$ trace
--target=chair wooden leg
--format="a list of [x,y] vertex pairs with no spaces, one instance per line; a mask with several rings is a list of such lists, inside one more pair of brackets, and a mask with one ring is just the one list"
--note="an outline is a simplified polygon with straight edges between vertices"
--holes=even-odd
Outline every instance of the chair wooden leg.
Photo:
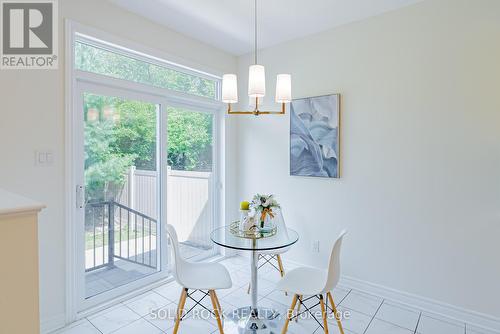
[[[278,254],[276,255],[278,264],[281,277],[284,277],[285,273],[285,272],[282,260],[280,255]],[[287,292],[285,292],[285,295],[287,295]]]
[[286,274],[285,273],[281,257],[278,253],[277,258],[278,264],[281,277],[282,277]]
[[224,318],[224,314],[219,300],[217,295],[215,291],[214,292],[214,296],[217,304],[218,310],[219,308],[219,312],[222,318]]
[[324,333],[327,334],[330,332],[328,330],[327,315],[324,300],[323,295],[320,295],[320,301],[322,316],[323,319]]
[[[299,304],[298,302],[297,311],[297,316],[300,312],[300,310],[302,303],[303,295],[299,295],[298,298]],[[298,315],[295,319],[296,322],[298,322],[299,317]]]
[[216,295],[214,290],[209,290],[209,293],[211,298],[212,304],[217,322],[220,334],[224,334],[219,308]]
[[178,305],[175,324],[173,332],[173,334],[177,334],[180,323],[183,313],[188,291],[188,289],[184,288],[183,288]]
[[298,295],[294,295],[294,297],[290,308],[287,313],[286,317],[287,317],[283,328],[281,334],[286,334],[290,320],[293,314],[293,310],[294,310],[297,303],[298,297]]
[[344,331],[341,322],[340,317],[337,311],[331,292],[328,292],[327,295],[332,306],[333,312],[334,310],[334,315],[336,320],[341,334],[344,334]]

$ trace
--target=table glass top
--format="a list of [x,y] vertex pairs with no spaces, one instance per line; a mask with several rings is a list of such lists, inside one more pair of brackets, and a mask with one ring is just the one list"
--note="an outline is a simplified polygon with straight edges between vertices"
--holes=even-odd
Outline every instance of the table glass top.
[[230,225],[229,225],[215,229],[211,234],[211,238],[214,243],[223,247],[241,250],[261,251],[270,250],[275,250],[288,247],[292,245],[298,241],[299,237],[298,233],[292,229],[281,226],[277,227],[276,234],[272,236],[258,239],[247,239],[233,235],[230,230]]

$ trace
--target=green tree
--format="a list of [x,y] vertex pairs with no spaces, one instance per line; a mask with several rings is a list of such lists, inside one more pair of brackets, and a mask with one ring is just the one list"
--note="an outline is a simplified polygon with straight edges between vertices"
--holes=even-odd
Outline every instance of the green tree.
[[138,169],[149,170],[156,170],[156,148],[157,136],[156,131],[157,118],[156,105],[137,101],[131,101],[127,100],[118,102],[116,107],[119,117],[112,134],[115,138],[113,145],[114,151],[135,156],[134,164]]
[[182,170],[211,170],[212,161],[211,157],[212,141],[212,116],[204,113],[187,111],[181,109],[169,108],[168,111],[168,163],[173,169]]
[[124,154],[113,149],[113,127],[112,123],[108,121],[102,122],[87,122],[85,126],[85,172],[86,201],[98,201],[114,199],[121,189],[125,181],[125,174],[128,169],[133,163],[136,155],[130,154]]
[[[87,121],[85,127],[85,168],[86,192],[88,200],[106,200],[114,198],[118,195],[125,181],[125,176],[129,168],[133,165],[140,169],[156,171],[157,116],[156,105],[149,103],[112,98],[91,94],[85,94],[85,117]],[[210,171],[212,164],[212,116],[201,112],[195,112],[174,108],[168,108],[168,148],[167,157],[169,166],[176,170],[187,170]],[[90,112],[95,114],[90,118]]]
[[118,78],[183,92],[214,99],[216,98],[216,81],[185,73],[164,66],[160,66],[145,61],[122,55],[79,42],[75,42],[75,68],[82,70],[92,72]]

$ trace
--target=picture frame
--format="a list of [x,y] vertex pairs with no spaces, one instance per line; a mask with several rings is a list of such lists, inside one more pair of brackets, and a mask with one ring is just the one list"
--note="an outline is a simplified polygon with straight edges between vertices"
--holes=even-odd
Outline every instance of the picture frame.
[[290,176],[299,176],[333,178],[341,178],[341,94],[329,94],[325,95],[294,99],[290,105]]

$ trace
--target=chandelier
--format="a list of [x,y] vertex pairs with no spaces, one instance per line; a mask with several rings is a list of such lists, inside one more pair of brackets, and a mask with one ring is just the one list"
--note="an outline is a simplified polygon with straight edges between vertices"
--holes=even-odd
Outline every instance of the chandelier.
[[248,87],[248,95],[251,102],[255,102],[255,107],[253,111],[233,111],[231,104],[238,103],[237,74],[224,74],[222,84],[222,101],[228,105],[227,110],[228,114],[251,114],[255,115],[266,114],[285,114],[286,108],[286,104],[291,102],[291,74],[277,74],[275,102],[281,104],[281,111],[263,111],[259,110],[259,103],[266,93],[265,82],[265,69],[263,65],[259,65],[257,59],[257,0],[254,1],[255,16],[254,37],[254,65],[249,66]]

